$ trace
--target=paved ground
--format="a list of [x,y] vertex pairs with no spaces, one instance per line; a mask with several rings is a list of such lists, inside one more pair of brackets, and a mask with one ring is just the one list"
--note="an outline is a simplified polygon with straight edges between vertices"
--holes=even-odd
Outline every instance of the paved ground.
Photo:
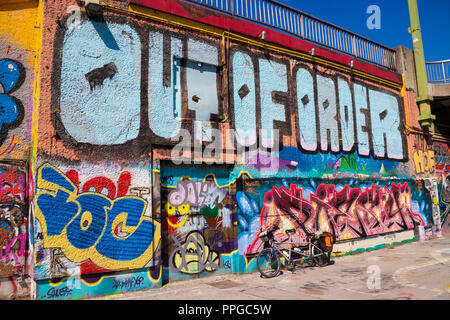
[[234,274],[204,277],[199,279],[175,282],[160,288],[123,294],[101,298],[105,299],[132,300],[251,300],[265,300],[338,299],[352,300],[385,299],[403,299],[450,300],[450,234],[441,237],[422,242],[418,241],[393,247],[358,254],[333,258],[334,264],[322,268],[318,267],[306,267],[297,269],[293,272],[284,270],[282,274],[275,278],[269,279],[260,278],[259,272],[248,274]]

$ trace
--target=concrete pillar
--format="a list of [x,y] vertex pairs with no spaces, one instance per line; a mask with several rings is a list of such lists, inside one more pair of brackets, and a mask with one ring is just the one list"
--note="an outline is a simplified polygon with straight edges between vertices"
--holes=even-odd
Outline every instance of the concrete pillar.
[[405,86],[407,90],[411,90],[415,92],[416,96],[418,92],[417,85],[415,66],[414,55],[412,50],[406,47],[402,46],[398,46],[394,48],[396,52],[395,59],[397,72],[404,75],[405,81]]
[[433,222],[432,231],[432,235],[438,237],[442,237],[440,214],[439,202],[438,197],[439,197],[436,178],[426,178],[425,181],[425,187],[430,193],[431,198],[432,202],[432,214]]

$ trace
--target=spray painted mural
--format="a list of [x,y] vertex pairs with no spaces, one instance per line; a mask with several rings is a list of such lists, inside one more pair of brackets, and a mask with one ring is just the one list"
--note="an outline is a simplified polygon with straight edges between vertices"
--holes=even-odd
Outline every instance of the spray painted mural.
[[[296,136],[299,149],[307,153],[352,152],[356,149],[360,156],[373,156],[379,159],[401,160],[405,158],[405,151],[400,119],[399,99],[393,95],[361,83],[351,83],[344,77],[326,75],[312,70],[309,66],[296,62],[291,73],[288,68],[289,62],[270,58],[263,54],[243,53],[236,47],[233,51],[231,75],[233,79],[234,108],[237,130],[241,130],[251,136],[256,136],[255,128],[260,128],[268,132],[268,138],[272,137],[273,128],[277,127],[285,134],[290,134],[290,115],[295,115]],[[259,109],[261,113],[258,118],[255,111]]]
[[429,177],[433,175],[435,171],[435,164],[436,157],[433,149],[433,145],[429,144],[426,136],[418,135],[412,135],[410,139],[410,143],[412,144],[412,163],[414,170],[415,176],[425,177]]
[[23,273],[25,262],[25,249],[27,245],[27,230],[28,218],[26,198],[26,185],[25,174],[22,168],[15,166],[2,164],[0,167],[0,257],[0,271],[1,277],[14,275],[16,273]]
[[0,8],[0,160],[27,160],[31,137],[31,115],[33,108],[34,83],[33,85],[35,50],[33,46],[36,34],[35,22],[37,3],[29,4],[22,3],[17,5],[12,14],[8,9],[8,4],[4,4],[7,8]]
[[[235,228],[235,211],[233,197],[235,190],[235,184],[228,183],[229,175],[229,169],[218,167],[206,169],[167,166],[161,169],[162,218],[164,250],[163,254],[166,261],[164,267],[169,270],[165,278],[181,278],[185,275],[196,275],[218,271],[223,272],[230,271],[231,265],[223,261],[222,254],[231,252],[237,248],[234,240]],[[163,282],[168,280],[163,278]]]
[[[6,161],[0,164],[0,298],[20,296],[26,294],[28,289],[23,277],[30,272],[28,268],[29,264],[28,257],[29,252],[28,239],[28,209],[26,176],[24,167],[13,164],[9,164],[8,160],[25,161],[27,156],[28,145],[24,144],[23,123],[25,112],[24,104],[21,99],[29,98],[27,85],[23,85],[26,78],[26,70],[19,60],[7,59],[0,59],[0,159]],[[13,50],[8,46],[5,56],[10,56]],[[17,58],[23,57],[20,53]],[[19,127],[19,131],[13,130]]]
[[2,280],[0,283],[0,297],[4,298],[8,296],[22,295],[28,287],[23,278],[29,271],[27,267],[29,264],[28,257],[29,253],[28,236],[28,206],[26,194],[26,180],[23,168],[13,165],[1,164],[0,167],[0,277]]
[[21,124],[24,116],[24,108],[22,102],[13,95],[13,94],[22,84],[25,78],[25,72],[23,67],[20,62],[4,59],[0,61],[0,83],[3,92],[0,96],[0,111],[2,109],[0,121],[0,143],[3,143],[7,136],[10,128],[14,128]]
[[[25,63],[29,60],[30,53],[20,48],[16,48],[8,44],[3,49],[2,42],[2,38],[0,33],[0,160],[26,160],[28,156],[29,142],[31,140],[30,117],[32,110],[33,96],[32,71]],[[1,29],[4,26],[0,25]]]
[[442,227],[448,228],[450,225],[450,221],[448,218],[448,213],[450,210],[450,149],[448,145],[444,143],[434,142],[433,146],[434,154],[435,158],[434,159],[435,163],[437,184],[439,196],[439,202],[440,216]]
[[[157,226],[148,218],[144,216],[147,204],[144,199],[133,196],[125,196],[113,200],[97,191],[78,193],[76,188],[66,176],[50,165],[44,165],[38,170],[37,188],[46,190],[37,194],[36,198],[37,210],[36,215],[42,226],[44,241],[44,247],[58,247],[70,259],[76,262],[80,262],[89,259],[99,266],[110,266],[114,269],[119,269],[127,266],[136,267],[143,266],[151,254],[148,250],[152,241]],[[101,184],[105,182],[99,177],[94,181],[88,181],[96,188],[107,188]],[[126,235],[119,235],[120,231]],[[130,248],[136,249],[131,251]]]
[[[280,153],[274,155],[280,163],[292,163],[296,157],[300,162],[313,163],[325,170],[340,163],[340,157],[352,156],[365,162],[363,170],[370,174],[391,167],[387,172],[391,175],[405,174],[398,167],[407,157],[402,123],[401,100],[394,92],[364,82],[352,80],[345,74],[331,73],[322,67],[316,68],[289,58],[250,49],[229,41],[225,48],[221,41],[167,28],[158,27],[129,19],[125,22],[112,14],[103,21],[78,20],[56,36],[61,42],[61,50],[55,51],[55,63],[60,65],[54,75],[56,85],[52,88],[56,130],[66,146],[78,146],[81,152],[87,145],[111,147],[122,145],[121,151],[135,146],[134,141],[139,141],[140,153],[148,152],[149,142],[173,145],[183,128],[191,133],[192,140],[211,141],[211,129],[221,129],[221,123],[229,123],[237,133],[234,143],[248,146],[257,143],[258,132],[263,131],[266,137],[265,148],[272,148],[277,130],[283,143]],[[284,146],[297,149],[283,151]],[[382,168],[380,160],[385,160],[386,164]],[[229,77],[229,88],[224,86]]]
[[32,270],[32,239],[29,235],[29,228],[32,223],[29,217],[30,199],[32,195],[31,180],[28,173],[32,135],[32,116],[35,93],[35,60],[37,56],[35,44],[40,26],[36,22],[38,1],[0,1],[0,8],[0,299],[15,299],[30,295],[30,282]]
[[[113,165],[100,168],[94,166],[84,165],[78,168],[72,168],[64,172],[46,162],[38,169],[36,203],[36,217],[40,225],[36,237],[39,241],[36,254],[36,273],[39,279],[56,278],[71,275],[80,275],[92,273],[142,268],[150,264],[160,240],[160,223],[152,219],[148,205],[149,187],[145,196],[137,191],[141,191],[141,183],[150,187],[149,174],[142,170],[122,168]],[[103,176],[106,171],[109,176]]]
[[128,271],[127,273],[113,272],[94,275],[87,275],[80,277],[66,277],[54,279],[42,280],[37,281],[37,285],[36,299],[41,300],[53,300],[76,299],[90,298],[105,295],[114,294],[132,291],[149,289],[154,287],[161,286],[160,279],[160,268],[149,267],[149,268]]
[[306,241],[306,233],[313,233],[317,231],[324,231],[331,232],[338,240],[356,239],[370,236],[411,229],[419,225],[427,225],[431,211],[431,204],[424,191],[418,191],[413,181],[369,181],[345,180],[333,182],[313,179],[307,180],[283,179],[282,183],[276,180],[249,180],[243,180],[242,191],[238,191],[236,196],[239,207],[238,212],[238,227],[239,251],[241,255],[256,253],[260,251],[263,245],[258,236],[259,232],[269,229],[275,224],[279,224],[280,230],[275,234],[281,237],[286,237],[284,230],[295,228],[294,241]]
[[[397,91],[335,70],[225,38],[218,38],[138,17],[107,11],[97,20],[80,13],[75,17],[65,9],[51,9],[43,21],[55,32],[52,50],[43,49],[43,59],[50,62],[48,71],[43,67],[43,77],[51,78],[51,87],[43,86],[39,117],[44,125],[39,126],[37,188],[34,204],[35,222],[37,297],[41,299],[68,299],[149,288],[172,280],[196,277],[214,273],[242,271],[238,255],[257,251],[259,246],[255,241],[258,231],[270,225],[274,211],[288,225],[298,227],[298,237],[302,236],[302,228],[334,230],[339,239],[354,239],[412,228],[427,221],[429,204],[409,180],[376,183],[378,178],[411,176],[402,121],[402,101]],[[232,161],[204,165],[205,155],[198,162],[176,166],[170,149],[179,143],[184,131],[188,133],[186,159],[191,160],[198,146],[201,154],[212,143],[221,147],[226,144],[226,130],[233,130],[231,149],[222,154],[231,154]],[[253,176],[240,191],[237,178],[245,171]],[[247,156],[241,164],[234,157],[238,146],[244,147]],[[267,153],[251,151],[255,145],[266,149]],[[271,175],[270,186],[259,177]],[[372,182],[357,180],[370,177]],[[215,140],[215,130],[222,134]],[[57,14],[61,24],[54,22]],[[63,0],[61,8],[70,1]]]

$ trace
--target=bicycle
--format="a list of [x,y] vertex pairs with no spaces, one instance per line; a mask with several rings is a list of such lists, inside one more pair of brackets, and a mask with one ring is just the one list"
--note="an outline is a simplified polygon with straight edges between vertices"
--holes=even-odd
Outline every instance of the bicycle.
[[[289,238],[279,242],[274,239],[274,231],[279,230],[278,225],[274,228],[260,233],[259,237],[264,243],[264,249],[257,255],[257,267],[262,277],[269,278],[275,277],[280,273],[281,263],[281,256],[286,260],[286,267],[291,265],[295,268],[296,263],[302,261],[307,261],[312,265],[317,265],[323,267],[329,264],[334,237],[328,233],[324,233],[319,236],[312,233],[307,233],[307,242],[291,242],[292,233],[295,233],[295,229],[291,229],[284,231]],[[282,247],[283,245],[288,247],[287,249]]]

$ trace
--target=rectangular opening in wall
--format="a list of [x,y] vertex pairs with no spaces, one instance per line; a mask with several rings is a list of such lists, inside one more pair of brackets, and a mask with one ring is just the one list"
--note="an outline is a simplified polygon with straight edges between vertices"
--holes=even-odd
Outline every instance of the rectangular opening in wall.
[[[218,87],[218,67],[213,65],[197,61],[174,58],[173,78],[174,96],[174,116],[177,118],[185,118],[200,121],[213,122],[217,121],[219,110]],[[192,112],[187,112],[187,117],[183,117],[182,106],[182,92],[185,91],[187,98],[187,109]],[[182,73],[184,67],[186,84],[182,86]]]

